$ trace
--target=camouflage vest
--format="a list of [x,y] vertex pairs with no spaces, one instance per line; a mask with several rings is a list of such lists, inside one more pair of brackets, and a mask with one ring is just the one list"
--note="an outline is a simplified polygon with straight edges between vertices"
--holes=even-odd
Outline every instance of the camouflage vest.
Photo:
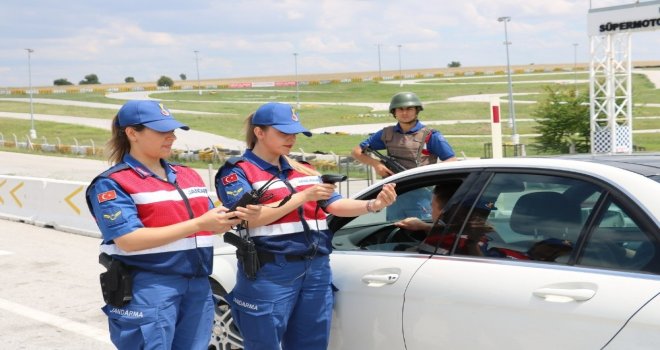
[[383,129],[381,140],[385,143],[388,155],[396,160],[402,165],[408,169],[430,164],[437,163],[438,157],[434,154],[427,152],[421,153],[433,130],[425,126],[416,132],[406,134],[394,131],[395,126],[388,126]]

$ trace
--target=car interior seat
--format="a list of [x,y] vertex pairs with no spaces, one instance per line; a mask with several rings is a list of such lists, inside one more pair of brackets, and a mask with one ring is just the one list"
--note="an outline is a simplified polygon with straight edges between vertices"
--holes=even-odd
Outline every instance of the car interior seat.
[[[576,242],[581,226],[581,211],[579,203],[572,201],[561,193],[549,191],[527,193],[521,196],[515,204],[512,210],[509,224],[512,230],[520,234],[531,236],[536,244],[528,253],[533,260],[554,261],[560,256],[568,255],[572,250],[572,245]],[[541,244],[544,240],[547,244]],[[556,242],[564,242],[559,244]]]
[[579,203],[571,201],[562,194],[557,192],[548,191],[528,193],[520,197],[513,207],[510,219],[510,225],[512,230],[518,233],[526,235],[531,235],[538,239],[553,238],[575,240],[579,234],[579,230],[581,226],[581,212]]

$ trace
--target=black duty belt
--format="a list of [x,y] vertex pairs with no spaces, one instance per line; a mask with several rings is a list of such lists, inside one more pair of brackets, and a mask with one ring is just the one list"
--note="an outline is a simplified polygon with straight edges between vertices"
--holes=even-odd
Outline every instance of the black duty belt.
[[286,261],[291,262],[295,262],[313,259],[316,255],[299,255],[281,254],[277,254],[269,252],[257,252],[260,265],[264,265],[268,263],[272,263],[276,261],[276,255],[283,255]]

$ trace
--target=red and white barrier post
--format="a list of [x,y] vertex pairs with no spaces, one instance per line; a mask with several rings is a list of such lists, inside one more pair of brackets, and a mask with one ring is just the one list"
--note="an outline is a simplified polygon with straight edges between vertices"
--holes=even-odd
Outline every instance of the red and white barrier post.
[[492,150],[492,158],[503,158],[502,149],[502,134],[500,118],[500,103],[498,97],[492,97],[490,103],[491,124]]

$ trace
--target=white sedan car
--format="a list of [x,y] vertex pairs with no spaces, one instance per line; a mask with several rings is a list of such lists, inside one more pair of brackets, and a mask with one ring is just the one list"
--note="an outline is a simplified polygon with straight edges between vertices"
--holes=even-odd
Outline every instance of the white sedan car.
[[[332,217],[328,219],[334,235],[331,259],[335,285],[337,289],[330,349],[394,349],[423,350],[439,348],[472,349],[657,349],[660,344],[660,155],[635,155],[631,156],[585,156],[566,159],[548,158],[514,158],[464,161],[426,166],[399,173],[369,187],[354,197],[362,199],[374,198],[384,183],[395,182],[398,194],[416,190],[431,196],[435,186],[450,188],[453,194],[446,204],[442,217],[427,231],[411,232],[397,228],[382,212],[351,218]],[[235,284],[236,262],[233,246],[217,248],[212,283],[218,304],[211,349],[241,349],[241,338],[223,296]]]

